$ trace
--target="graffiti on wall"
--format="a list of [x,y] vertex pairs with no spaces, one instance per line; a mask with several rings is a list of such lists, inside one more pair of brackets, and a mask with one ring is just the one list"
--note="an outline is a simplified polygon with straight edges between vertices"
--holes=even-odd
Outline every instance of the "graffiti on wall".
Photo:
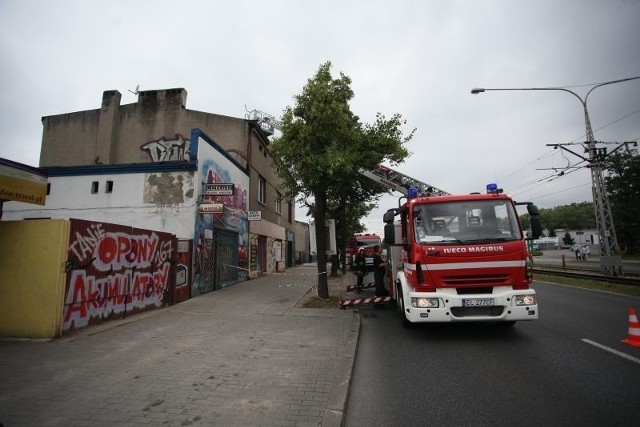
[[77,329],[101,322],[107,319],[124,317],[129,314],[162,306],[168,291],[172,291],[175,281],[172,265],[175,247],[175,238],[171,234],[131,228],[119,225],[78,220],[71,220],[72,224],[66,267],[67,277],[63,318],[63,330]]
[[174,139],[165,140],[164,137],[157,140],[151,141],[146,143],[141,146],[141,150],[147,151],[153,163],[154,162],[161,162],[183,160],[188,160],[190,153],[190,141],[179,134],[176,134]]
[[184,301],[189,298],[190,294],[191,274],[191,260],[192,242],[189,240],[179,240],[177,244],[176,274],[175,293],[175,299],[174,303],[178,303]]
[[[207,184],[220,183],[234,183],[234,195],[201,196],[203,201],[212,202],[220,202],[225,206],[221,214],[197,214],[196,219],[194,241],[194,276],[192,294],[196,295],[205,292],[239,281],[246,280],[248,273],[247,245],[248,239],[248,224],[246,211],[248,207],[248,177],[228,162],[208,159],[203,162],[200,171],[200,178],[202,182]],[[227,232],[234,232],[235,242],[230,242],[231,235]],[[236,253],[229,253],[231,246]]]

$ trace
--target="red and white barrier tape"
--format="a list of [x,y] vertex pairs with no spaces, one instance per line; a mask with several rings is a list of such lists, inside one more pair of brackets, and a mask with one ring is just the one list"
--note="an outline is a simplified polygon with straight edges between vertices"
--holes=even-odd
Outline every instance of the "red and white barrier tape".
[[340,303],[341,306],[348,306],[373,303],[375,304],[382,303],[386,303],[391,300],[391,296],[386,296],[382,297],[376,297],[356,299],[346,300],[341,300]]
[[[370,283],[367,284],[363,284],[361,288],[363,289],[368,288],[374,288],[376,284]],[[358,287],[355,285],[349,285],[346,287],[346,291],[352,291],[356,289]]]

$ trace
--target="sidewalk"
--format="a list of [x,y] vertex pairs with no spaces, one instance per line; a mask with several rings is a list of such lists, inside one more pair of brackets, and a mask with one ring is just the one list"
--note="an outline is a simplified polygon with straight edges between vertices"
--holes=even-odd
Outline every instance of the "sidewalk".
[[[302,308],[295,306],[316,282],[316,265],[305,265],[206,294],[170,307],[85,329],[73,335],[49,342],[35,341],[0,341],[0,424],[5,427],[22,426],[306,426],[341,426],[356,349],[360,324],[359,314],[351,310]],[[331,289],[339,289],[343,278],[330,278]]]

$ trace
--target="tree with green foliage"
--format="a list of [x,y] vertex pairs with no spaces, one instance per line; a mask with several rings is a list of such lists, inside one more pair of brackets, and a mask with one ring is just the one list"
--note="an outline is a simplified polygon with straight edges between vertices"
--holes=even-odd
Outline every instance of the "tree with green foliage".
[[563,237],[563,239],[564,245],[568,246],[572,246],[575,242],[573,238],[568,231],[566,231]]
[[550,209],[540,209],[543,227],[549,230],[556,229],[572,229],[576,230],[585,229],[596,229],[595,210],[592,202],[581,202],[579,203],[572,203],[569,205],[558,206]]
[[[360,168],[372,169],[385,160],[395,164],[404,160],[409,154],[404,145],[412,138],[414,131],[405,137],[400,129],[405,123],[398,113],[388,119],[382,114],[377,114],[375,124],[361,124],[359,119],[350,109],[349,103],[354,95],[350,85],[352,80],[341,72],[339,78],[333,79],[331,75],[331,62],[325,62],[303,88],[302,93],[294,97],[295,105],[284,109],[280,128],[282,135],[270,144],[271,151],[278,160],[275,165],[277,171],[284,184],[286,197],[300,201],[309,208],[309,213],[314,219],[317,248],[318,274],[318,296],[324,299],[329,298],[326,265],[325,223],[330,208],[341,209],[340,205],[347,205],[347,200],[338,196],[349,194],[348,202],[365,203],[366,192],[362,191],[362,200],[356,199],[357,189],[366,188],[362,183],[367,179],[358,172]],[[346,219],[346,207],[343,211]],[[343,219],[345,227],[348,223]]]
[[605,179],[618,242],[620,246],[630,253],[640,252],[640,203],[638,199],[640,192],[640,156],[637,149],[616,151],[605,159],[605,168],[607,172]]
[[[556,237],[555,230],[560,229],[570,230],[596,229],[595,212],[593,203],[589,202],[579,202],[547,209],[540,209],[540,215],[543,228],[549,231],[549,237]],[[529,227],[530,219],[528,214],[523,214],[520,218],[525,229]]]

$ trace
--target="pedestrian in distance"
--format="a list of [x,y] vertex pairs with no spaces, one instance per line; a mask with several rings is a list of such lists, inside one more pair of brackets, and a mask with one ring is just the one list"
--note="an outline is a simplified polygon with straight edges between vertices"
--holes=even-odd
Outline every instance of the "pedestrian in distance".
[[366,273],[366,260],[364,252],[364,248],[360,248],[354,260],[353,265],[354,273],[357,277],[356,292],[358,294],[362,292],[363,282],[364,277]]
[[384,279],[386,272],[387,262],[382,259],[381,253],[382,253],[380,244],[374,247],[373,263],[374,271],[375,296],[385,296],[390,295],[384,285]]
[[581,258],[584,262],[585,261],[587,260],[587,256],[589,252],[589,251],[586,245],[582,245],[584,246],[581,246],[580,251]]

